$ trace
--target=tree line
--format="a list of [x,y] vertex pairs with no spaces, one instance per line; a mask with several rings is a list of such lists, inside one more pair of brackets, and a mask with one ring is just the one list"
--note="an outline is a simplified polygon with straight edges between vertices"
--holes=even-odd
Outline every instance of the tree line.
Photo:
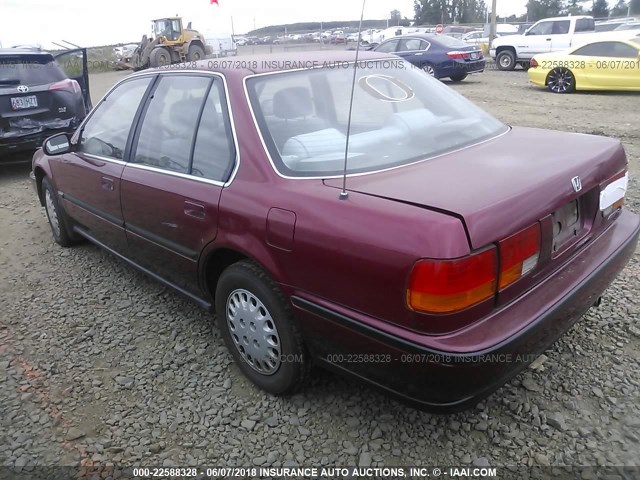
[[[518,22],[533,22],[549,17],[570,15],[590,15],[596,18],[623,17],[627,15],[630,9],[632,15],[640,15],[640,0],[613,0],[610,5],[607,0],[529,0],[526,5],[527,10],[525,14],[519,17],[514,15],[499,20]],[[415,20],[417,24],[484,23],[490,13],[484,0],[414,0]]]

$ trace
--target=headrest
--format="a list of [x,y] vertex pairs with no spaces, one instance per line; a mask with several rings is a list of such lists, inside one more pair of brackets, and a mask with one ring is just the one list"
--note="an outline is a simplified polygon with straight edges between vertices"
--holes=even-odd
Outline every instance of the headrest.
[[307,116],[313,113],[313,104],[310,92],[306,87],[292,87],[278,91],[273,98],[273,112],[275,116],[284,119],[294,119]]

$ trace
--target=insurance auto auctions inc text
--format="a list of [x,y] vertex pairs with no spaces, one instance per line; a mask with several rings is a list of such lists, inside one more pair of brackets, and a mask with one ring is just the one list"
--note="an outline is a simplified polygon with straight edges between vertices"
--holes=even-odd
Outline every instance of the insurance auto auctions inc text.
[[436,478],[440,477],[449,478],[489,478],[497,476],[497,468],[483,467],[449,467],[445,468],[429,467],[332,467],[321,468],[313,467],[308,468],[292,467],[266,467],[257,469],[258,475],[262,477],[289,478],[383,478],[387,479],[404,478]]

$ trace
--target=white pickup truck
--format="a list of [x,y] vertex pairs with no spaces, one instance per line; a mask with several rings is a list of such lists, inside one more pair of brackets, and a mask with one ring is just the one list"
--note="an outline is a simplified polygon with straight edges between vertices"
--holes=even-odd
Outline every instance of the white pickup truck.
[[491,58],[495,60],[500,70],[514,70],[517,64],[523,65],[524,70],[528,69],[530,60],[536,55],[566,49],[596,40],[605,35],[609,38],[613,36],[629,36],[623,32],[609,32],[595,33],[595,23],[593,17],[587,16],[568,16],[542,19],[529,28],[523,35],[513,35],[497,38],[492,43],[490,51]]

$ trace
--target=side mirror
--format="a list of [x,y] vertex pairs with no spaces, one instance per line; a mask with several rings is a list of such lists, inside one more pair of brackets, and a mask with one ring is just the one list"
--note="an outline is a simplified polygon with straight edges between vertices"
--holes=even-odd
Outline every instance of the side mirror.
[[46,139],[43,144],[43,149],[46,154],[52,156],[56,155],[60,155],[71,151],[71,146],[70,141],[68,135],[64,133],[60,133],[52,136]]

